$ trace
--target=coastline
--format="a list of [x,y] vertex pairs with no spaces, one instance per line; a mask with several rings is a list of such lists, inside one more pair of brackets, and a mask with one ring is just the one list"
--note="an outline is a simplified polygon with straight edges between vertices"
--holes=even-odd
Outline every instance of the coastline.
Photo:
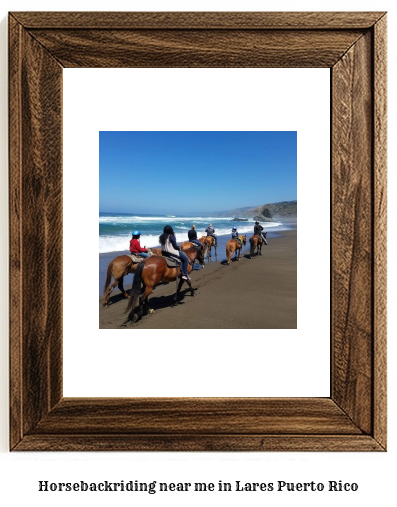
[[[295,329],[297,325],[297,229],[277,232],[268,233],[268,246],[263,246],[262,255],[249,260],[249,242],[244,249],[242,260],[227,266],[222,263],[225,258],[225,243],[230,239],[230,235],[218,237],[218,259],[206,264],[205,269],[195,270],[192,274],[192,286],[197,289],[195,298],[191,297],[184,284],[180,297],[181,304],[174,308],[169,307],[175,291],[175,284],[171,283],[158,286],[150,297],[151,305],[157,311],[153,314],[145,316],[135,324],[128,325],[126,329],[225,329]],[[110,299],[111,305],[105,310],[102,305],[102,297],[99,301],[99,329],[112,329],[121,327],[125,318],[124,311],[128,302],[115,288]],[[128,275],[125,279],[124,288],[130,289],[133,275]],[[109,257],[109,261],[116,256],[126,252],[101,254]],[[102,258],[103,264],[107,266],[106,259]],[[99,285],[104,283],[103,277]]]
[[[129,255],[129,251],[127,247],[126,250],[101,253],[99,255],[99,296],[102,297],[103,288],[106,277],[107,268],[109,263],[116,257],[122,255]],[[219,261],[226,259],[225,251],[225,247],[228,240],[231,239],[231,234],[218,236],[218,247],[217,252]],[[284,234],[287,231],[283,229],[279,231],[275,231],[271,230],[267,232],[267,237],[270,239]],[[129,274],[124,279],[124,287],[129,290],[132,284],[133,279],[133,275]],[[243,249],[243,253],[249,252],[249,244],[248,240],[254,232],[249,233],[241,233],[247,235],[247,245]],[[287,230],[296,230],[296,224],[284,224],[291,227],[292,228]],[[118,287],[113,291],[112,296],[118,292]],[[160,245],[157,245],[152,247],[155,248]],[[187,236],[185,241],[188,241]]]

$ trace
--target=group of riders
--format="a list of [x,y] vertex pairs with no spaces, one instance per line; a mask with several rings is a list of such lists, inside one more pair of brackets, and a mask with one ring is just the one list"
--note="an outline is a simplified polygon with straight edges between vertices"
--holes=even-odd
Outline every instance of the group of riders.
[[[181,263],[182,279],[187,280],[191,278],[188,275],[188,268],[189,260],[187,256],[176,243],[175,233],[170,225],[166,225],[164,228],[163,233],[159,238],[162,255],[176,261]],[[140,242],[141,233],[138,229],[132,232],[132,238],[130,241],[130,253],[140,257],[145,258],[150,256],[146,247],[141,247]],[[201,247],[201,243],[197,238],[196,226],[192,224],[192,228],[188,232],[188,237],[189,241]],[[267,245],[266,237],[262,234],[263,228],[256,220],[254,228],[254,235],[259,235]],[[217,247],[217,238],[214,228],[211,223],[205,230],[208,236],[214,237],[215,242],[214,246]],[[240,242],[239,235],[236,227],[232,227],[232,238]]]

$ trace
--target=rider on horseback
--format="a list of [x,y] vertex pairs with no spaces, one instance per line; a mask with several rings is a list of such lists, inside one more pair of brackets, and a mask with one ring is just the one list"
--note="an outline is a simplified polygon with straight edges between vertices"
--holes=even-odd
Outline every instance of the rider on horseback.
[[173,230],[171,226],[167,225],[164,227],[163,234],[159,238],[161,246],[161,252],[164,257],[168,257],[177,261],[182,262],[181,270],[183,279],[191,279],[188,275],[188,268],[189,260],[185,253],[183,253],[177,245],[175,235]]
[[254,231],[254,235],[256,235],[263,239],[264,242],[267,246],[267,242],[266,238],[262,232],[263,231],[263,227],[260,225],[258,221],[255,222]]
[[206,228],[205,231],[207,234],[207,236],[209,236],[213,237],[215,241],[215,245],[213,246],[217,247],[217,236],[215,234],[215,230],[212,225],[211,223],[209,226],[209,227]]
[[188,237],[190,242],[196,244],[201,247],[203,246],[197,238],[197,233],[195,229],[195,225],[192,225],[191,231],[190,229],[188,232]]
[[242,244],[242,243],[238,235],[237,229],[238,228],[234,227],[232,229],[232,239],[236,240],[237,241],[241,244]]
[[149,257],[148,251],[146,248],[142,248],[140,245],[140,238],[141,232],[138,230],[136,230],[132,232],[132,240],[130,240],[130,253],[144,258]]

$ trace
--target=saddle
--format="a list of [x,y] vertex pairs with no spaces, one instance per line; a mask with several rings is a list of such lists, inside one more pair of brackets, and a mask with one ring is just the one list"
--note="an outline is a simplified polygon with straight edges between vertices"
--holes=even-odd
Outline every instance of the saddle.
[[[140,263],[144,261],[145,259],[145,258],[138,255],[132,254],[130,254],[130,257],[134,264],[135,263]],[[150,256],[153,255],[152,251],[149,249],[148,248],[147,252]]]
[[134,264],[135,263],[140,263],[144,261],[145,259],[145,258],[134,254],[130,254],[130,257]]
[[173,268],[178,268],[180,266],[180,262],[177,261],[168,257],[164,256],[163,257],[166,261],[168,267]]

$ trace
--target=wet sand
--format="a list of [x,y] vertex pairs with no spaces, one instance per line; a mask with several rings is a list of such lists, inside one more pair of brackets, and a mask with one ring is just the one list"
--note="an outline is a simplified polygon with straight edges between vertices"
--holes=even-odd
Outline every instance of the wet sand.
[[[262,247],[262,256],[249,257],[249,242],[243,251],[243,258],[239,261],[234,261],[228,266],[224,264],[225,248],[218,247],[218,260],[207,263],[204,269],[194,270],[191,275],[191,283],[196,290],[193,298],[185,283],[180,294],[180,304],[172,309],[171,305],[175,291],[175,283],[162,284],[157,287],[149,298],[150,306],[155,310],[154,314],[146,315],[138,322],[125,324],[126,316],[125,312],[128,302],[116,288],[110,299],[111,305],[105,309],[100,298],[99,303],[99,329],[106,329],[211,329],[293,329],[297,327],[297,230],[292,230],[268,237],[268,245]],[[125,287],[128,292],[132,284],[126,281]]]

